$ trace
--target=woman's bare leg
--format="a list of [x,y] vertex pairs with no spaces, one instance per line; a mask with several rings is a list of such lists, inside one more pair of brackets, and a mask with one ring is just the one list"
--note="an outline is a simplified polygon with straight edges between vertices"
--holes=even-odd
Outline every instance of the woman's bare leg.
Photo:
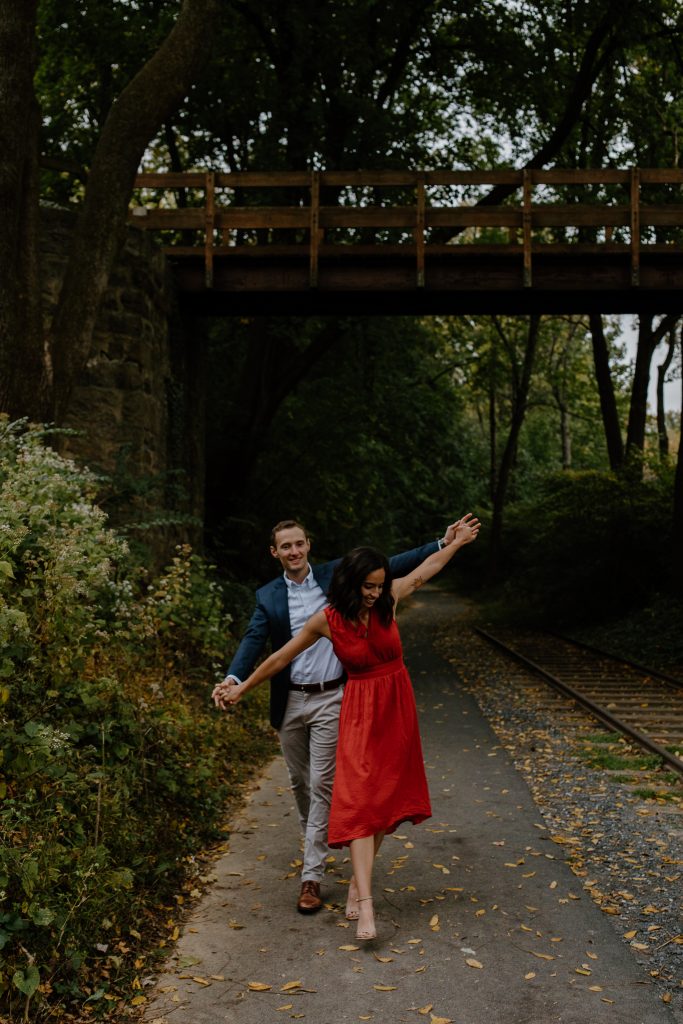
[[[354,866],[354,873],[350,879],[345,916],[349,920],[357,920],[359,916],[359,908],[358,899],[360,895],[356,879]],[[373,860],[377,853],[385,836],[385,832],[379,832],[373,837],[374,845]],[[353,864],[353,853],[352,855],[352,866]],[[370,891],[367,895],[371,895]]]
[[378,833],[378,837],[374,836],[363,837],[351,841],[350,846],[351,857],[357,894],[357,903],[359,911],[357,934],[357,938],[374,938],[376,934],[372,897],[372,872],[375,854],[384,835]]

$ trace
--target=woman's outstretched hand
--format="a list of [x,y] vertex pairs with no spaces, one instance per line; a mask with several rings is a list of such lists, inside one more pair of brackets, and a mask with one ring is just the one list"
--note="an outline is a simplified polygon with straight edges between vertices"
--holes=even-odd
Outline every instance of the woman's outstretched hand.
[[477,538],[481,525],[480,521],[470,513],[466,513],[458,522],[456,526],[454,540],[461,545],[469,544]]

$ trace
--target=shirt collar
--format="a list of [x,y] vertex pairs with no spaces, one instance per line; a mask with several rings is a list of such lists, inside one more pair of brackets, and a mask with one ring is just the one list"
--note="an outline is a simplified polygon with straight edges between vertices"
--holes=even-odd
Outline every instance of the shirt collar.
[[305,578],[299,583],[290,579],[285,572],[284,575],[283,573],[285,582],[289,590],[296,589],[305,586],[310,587],[315,582],[311,566],[309,565],[309,570]]

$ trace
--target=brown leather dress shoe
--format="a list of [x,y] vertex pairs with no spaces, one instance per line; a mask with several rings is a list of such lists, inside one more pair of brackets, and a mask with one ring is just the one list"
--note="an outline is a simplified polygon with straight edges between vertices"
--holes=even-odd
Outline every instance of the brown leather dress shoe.
[[307,880],[302,883],[301,889],[297,905],[298,912],[305,914],[310,914],[320,910],[323,904],[321,896],[321,888],[320,883],[312,880]]

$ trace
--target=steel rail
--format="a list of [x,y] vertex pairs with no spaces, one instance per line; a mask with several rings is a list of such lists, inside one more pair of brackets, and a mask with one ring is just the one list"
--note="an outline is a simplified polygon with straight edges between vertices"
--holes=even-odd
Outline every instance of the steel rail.
[[640,746],[657,755],[670,767],[683,777],[683,761],[646,735],[615,716],[608,710],[584,695],[578,690],[551,673],[538,664],[508,645],[502,640],[480,627],[473,627],[477,633],[502,650],[508,655],[540,675],[556,689],[586,709],[594,717],[608,727],[628,736]]
[[683,689],[683,680],[667,673],[653,669],[641,663],[607,651],[596,646],[555,631],[546,629],[545,631],[548,635],[602,657],[621,663],[645,673],[649,676],[663,681],[678,689]]

